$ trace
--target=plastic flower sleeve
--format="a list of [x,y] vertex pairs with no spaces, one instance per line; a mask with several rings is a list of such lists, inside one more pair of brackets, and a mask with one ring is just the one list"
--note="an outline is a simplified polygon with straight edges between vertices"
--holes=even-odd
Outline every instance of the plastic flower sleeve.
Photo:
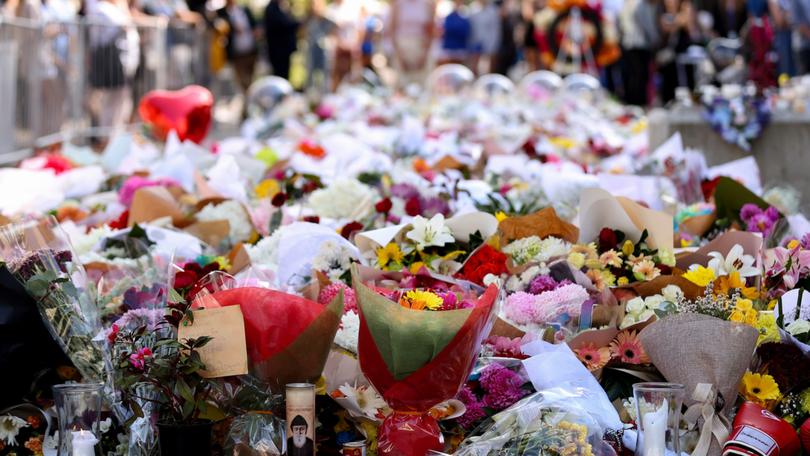
[[300,382],[315,382],[320,377],[340,321],[343,309],[342,293],[335,297],[329,305],[324,306],[301,297],[274,290],[252,287],[239,288],[214,292],[206,306],[218,306],[240,305],[244,318],[248,352],[251,373],[261,380],[269,383],[274,392],[281,392],[287,383]]
[[439,312],[417,311],[405,308],[378,294],[359,280],[354,269],[355,289],[361,318],[358,350],[361,369],[371,383],[394,411],[383,422],[379,432],[378,454],[407,456],[425,453],[429,450],[440,450],[444,447],[437,421],[427,413],[431,407],[456,395],[466,380],[472,368],[483,338],[489,332],[494,314],[493,307],[499,290],[493,286],[489,287],[472,308]]
[[0,253],[10,272],[21,283],[36,302],[46,327],[68,356],[86,381],[104,381],[104,357],[101,348],[91,341],[101,328],[94,287],[88,282],[86,272],[76,257],[67,237],[53,216],[42,220],[17,223],[0,228]]

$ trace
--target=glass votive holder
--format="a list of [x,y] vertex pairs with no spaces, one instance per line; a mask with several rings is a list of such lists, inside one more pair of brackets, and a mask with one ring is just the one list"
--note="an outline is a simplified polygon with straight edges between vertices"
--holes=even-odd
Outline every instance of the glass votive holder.
[[683,384],[669,383],[650,382],[633,384],[633,389],[636,406],[637,441],[635,455],[640,456],[657,456],[680,455],[679,430],[680,415],[685,393],[685,388]]
[[96,456],[96,449],[99,442],[99,423],[103,393],[103,383],[89,383],[87,384],[65,384],[53,386],[54,399],[59,426],[58,447],[58,456]]

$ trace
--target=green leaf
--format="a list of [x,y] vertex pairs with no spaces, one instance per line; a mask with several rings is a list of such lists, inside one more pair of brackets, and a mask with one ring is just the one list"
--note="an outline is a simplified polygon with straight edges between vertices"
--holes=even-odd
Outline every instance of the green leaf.
[[282,221],[283,215],[283,211],[279,209],[279,210],[275,211],[271,217],[269,225],[269,235],[272,235],[280,226]]
[[189,402],[194,402],[194,397],[191,389],[187,383],[184,378],[181,377],[176,380],[176,389],[178,394],[185,400]]
[[185,300],[182,295],[180,295],[174,288],[170,288],[169,291],[169,301],[174,303],[178,303],[185,304]]

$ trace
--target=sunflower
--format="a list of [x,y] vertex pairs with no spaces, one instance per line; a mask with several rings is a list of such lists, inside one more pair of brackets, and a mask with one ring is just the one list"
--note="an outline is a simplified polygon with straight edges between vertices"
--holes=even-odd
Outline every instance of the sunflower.
[[380,267],[384,268],[393,262],[392,266],[397,265],[401,265],[404,255],[400,248],[397,244],[392,242],[383,247],[376,249],[377,262]]
[[415,310],[437,310],[441,309],[444,303],[443,299],[434,293],[429,291],[415,290],[410,290],[402,296],[399,302],[403,307],[409,308]]
[[745,397],[745,399],[766,407],[770,405],[769,402],[779,400],[781,396],[778,384],[771,375],[747,372],[741,381],[740,390],[741,394]]
[[594,371],[600,369],[605,366],[610,359],[610,350],[606,347],[597,348],[593,343],[588,343],[574,350],[573,350],[579,359],[590,371]]
[[636,331],[621,331],[610,344],[610,352],[613,358],[627,364],[645,364],[650,362],[650,361],[639,340]]

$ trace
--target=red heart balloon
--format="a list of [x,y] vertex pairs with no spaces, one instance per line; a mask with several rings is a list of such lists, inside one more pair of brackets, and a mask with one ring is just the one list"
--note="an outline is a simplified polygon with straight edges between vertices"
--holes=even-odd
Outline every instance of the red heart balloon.
[[145,94],[139,103],[139,115],[144,122],[152,127],[155,136],[164,141],[171,130],[176,132],[180,140],[190,140],[199,144],[204,140],[211,126],[212,109],[214,100],[211,91],[195,84],[176,91],[153,90]]

